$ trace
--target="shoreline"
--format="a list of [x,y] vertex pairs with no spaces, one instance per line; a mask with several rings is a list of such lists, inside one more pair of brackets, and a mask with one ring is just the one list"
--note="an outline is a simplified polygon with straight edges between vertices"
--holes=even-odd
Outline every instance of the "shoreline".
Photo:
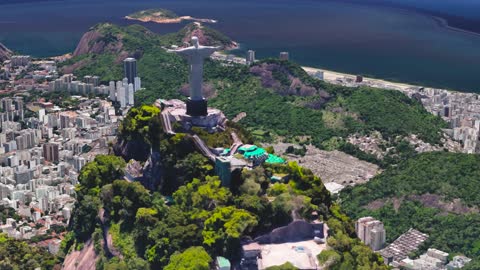
[[433,15],[429,15],[425,14],[425,16],[429,16],[430,17],[435,21],[436,21],[438,25],[452,31],[461,33],[466,34],[468,34],[480,37],[480,33],[456,27],[449,24],[448,19]]
[[423,16],[432,20],[440,27],[456,32],[472,35],[480,37],[480,32],[476,32],[471,30],[461,28],[450,24],[449,19],[440,15],[437,15],[430,12],[421,10],[404,8],[400,7],[391,7],[389,8],[395,9],[400,12],[401,12],[418,15],[419,16]]
[[340,79],[344,83],[349,83],[346,79],[355,81],[357,76],[361,76],[364,80],[359,84],[363,84],[366,86],[370,86],[376,88],[380,88],[390,90],[394,90],[405,91],[410,90],[414,88],[421,89],[419,88],[428,89],[436,89],[445,91],[453,93],[457,93],[470,94],[480,95],[480,87],[475,90],[464,90],[457,88],[448,88],[440,86],[434,86],[426,84],[418,83],[414,83],[397,80],[392,80],[373,77],[368,75],[345,73],[343,72],[330,70],[322,68],[307,66],[301,66],[302,69],[310,75],[314,76],[317,71],[323,72],[324,77],[324,81],[335,84],[340,84]]
[[123,17],[127,20],[138,21],[146,23],[150,22],[160,24],[175,24],[180,23],[184,21],[189,21],[205,23],[217,23],[218,21],[213,19],[209,19],[197,18],[190,16],[182,16],[175,18],[156,18],[149,16],[140,18],[136,18],[128,16]]
[[[355,5],[359,5],[377,7],[381,7],[390,9],[406,13],[415,14],[421,16],[429,17],[435,21],[441,26],[453,31],[468,34],[476,35],[480,36],[480,19],[476,20],[463,17],[460,15],[451,15],[444,13],[426,9],[406,5],[391,3],[359,3],[355,1],[347,0],[343,0],[342,2],[351,4]],[[472,27],[479,30],[473,30],[472,28],[464,27],[459,26],[457,20],[462,20],[471,24],[475,23],[478,24],[478,27]],[[457,23],[452,23],[452,21],[457,21]]]
[[[344,80],[345,78],[349,78],[354,79],[357,75],[339,72],[318,68],[303,66],[300,67],[310,75],[314,75],[318,72],[323,72],[324,81],[332,83],[333,81],[334,85],[339,79]],[[422,86],[399,82],[395,82],[379,79],[368,77],[362,77],[364,83],[373,84],[377,84],[375,85],[381,84],[385,86],[383,88],[395,90],[405,91],[412,88],[431,88]],[[456,92],[455,90],[451,92]],[[468,93],[473,93],[472,91]]]
[[352,87],[365,86],[374,88],[382,90],[386,90],[399,91],[409,96],[413,93],[418,93],[422,88],[423,91],[431,89],[436,90],[443,91],[449,93],[455,93],[475,95],[479,95],[479,92],[469,91],[462,91],[450,89],[412,84],[400,82],[396,82],[380,79],[370,77],[360,76],[364,79],[360,83],[354,82],[357,75],[339,72],[318,68],[303,66],[300,67],[309,75],[315,77],[316,72],[323,72],[323,81],[332,84],[339,85],[343,85],[348,87]]
[[458,17],[426,10],[414,8],[410,9],[406,8],[399,8],[401,9],[412,13],[429,17],[438,23],[442,27],[457,32],[479,36],[480,36],[480,30],[476,31],[471,29],[461,27],[451,23],[452,18],[463,19],[461,20],[467,21],[471,23],[476,22],[480,25],[480,21],[470,19],[459,16]]
[[[315,77],[317,72],[323,72],[323,81],[333,84],[340,85],[345,85],[350,87],[359,86],[359,84],[366,86],[380,89],[400,91],[406,93],[413,89],[418,90],[422,88],[425,89],[436,89],[454,93],[474,94],[478,95],[478,92],[470,91],[463,91],[438,87],[427,86],[419,84],[414,84],[403,82],[387,81],[389,80],[346,73],[320,68],[305,66],[300,66],[308,75]],[[245,58],[236,56],[232,59],[228,60],[229,55],[228,51],[222,51],[213,53],[212,58],[213,60],[228,61],[232,61],[239,64],[246,64]],[[363,80],[359,83],[354,83],[357,76],[361,76]],[[260,61],[263,59],[258,59],[255,61]]]

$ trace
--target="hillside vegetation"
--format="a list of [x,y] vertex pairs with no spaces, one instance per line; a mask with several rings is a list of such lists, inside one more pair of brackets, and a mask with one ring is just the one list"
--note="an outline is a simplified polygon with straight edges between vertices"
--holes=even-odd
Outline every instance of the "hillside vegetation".
[[152,16],[156,18],[165,18],[169,19],[178,18],[177,14],[170,10],[164,9],[147,9],[149,10],[144,10],[133,13],[129,15],[128,16],[128,17],[140,19],[141,18],[148,17]]
[[343,190],[340,196],[343,208],[350,217],[357,218],[364,216],[373,216],[385,223],[387,234],[387,240],[391,241],[412,227],[430,235],[423,248],[432,247],[454,254],[462,253],[470,257],[480,259],[480,242],[477,238],[480,234],[480,216],[479,212],[480,196],[477,191],[480,184],[480,156],[474,155],[439,152],[422,154],[401,163],[397,166],[387,170],[367,183]]
[[[219,178],[214,176],[213,163],[196,151],[190,134],[180,132],[172,137],[162,133],[158,118],[159,110],[149,105],[159,98],[186,98],[178,91],[188,82],[187,62],[163,47],[181,43],[198,30],[209,37],[207,45],[226,44],[230,39],[207,27],[193,28],[191,24],[178,33],[159,36],[140,26],[122,27],[100,23],[84,35],[72,59],[63,64],[63,72],[74,71],[77,76],[100,75],[103,82],[122,79],[122,59],[130,55],[138,59],[138,69],[145,89],[135,93],[137,106],[128,113],[119,130],[120,148],[141,152],[139,146],[152,156],[143,155],[136,160],[153,164],[148,170],[153,181],[131,183],[122,179],[126,163],[121,157],[100,156],[83,168],[79,176],[78,199],[69,233],[62,247],[64,252],[80,247],[88,239],[94,239],[96,253],[101,257],[97,265],[99,269],[172,269],[191,262],[191,257],[199,257],[197,268],[205,268],[218,254],[237,261],[241,239],[256,236],[290,222],[294,214],[309,220],[315,210],[331,229],[328,244],[332,249],[321,253],[318,258],[332,269],[385,269],[382,260],[356,238],[352,221],[331,199],[320,178],[298,164],[268,165],[235,173],[230,187],[223,187]],[[342,192],[342,205],[352,217],[368,214],[385,219],[390,241],[412,225],[431,234],[431,243],[440,249],[475,255],[478,243],[469,240],[462,244],[459,240],[477,233],[473,225],[478,215],[474,212],[438,215],[442,210],[424,206],[408,195],[436,194],[445,200],[461,200],[465,209],[473,209],[478,198],[471,195],[472,186],[451,192],[454,183],[439,165],[422,174],[416,164],[441,164],[450,162],[452,171],[474,178],[472,171],[453,170],[454,166],[471,167],[476,161],[456,159],[447,153],[420,155],[395,167],[397,161],[414,155],[409,147],[396,138],[415,133],[426,142],[439,143],[443,121],[431,115],[418,103],[399,92],[368,88],[351,88],[336,86],[312,78],[295,63],[267,58],[251,67],[207,61],[205,67],[205,79],[213,89],[209,104],[220,109],[231,119],[241,113],[247,114],[236,124],[230,125],[225,132],[214,134],[193,130],[212,147],[230,145],[230,131],[236,131],[244,141],[282,139],[286,141],[311,143],[320,148],[338,149],[390,168],[370,183]],[[381,132],[388,144],[395,147],[394,156],[381,161],[362,152],[344,139],[352,134],[368,134],[375,130]],[[446,229],[440,230],[439,224],[465,232],[450,243],[445,241]],[[286,183],[270,183],[270,177],[275,173],[289,174],[291,179]],[[115,251],[102,245],[102,234],[111,234]],[[375,200],[387,200],[378,209],[366,204]],[[387,199],[399,199],[404,201],[397,210]],[[128,151],[120,151],[120,155],[128,157]],[[422,179],[432,175],[440,175],[436,178]],[[122,255],[112,257],[116,250]],[[425,182],[435,184],[431,189]],[[428,230],[428,225],[439,230]]]
[[[412,149],[403,146],[397,137],[416,133],[424,141],[435,144],[440,142],[440,130],[446,125],[441,119],[430,114],[416,101],[409,98],[399,92],[367,88],[350,88],[332,85],[310,77],[301,67],[291,62],[272,59],[267,59],[251,67],[233,64],[226,66],[217,62],[207,61],[205,67],[205,79],[212,89],[210,105],[223,110],[230,119],[241,113],[247,113],[240,123],[256,134],[269,134],[269,136],[256,136],[258,140],[271,140],[280,135],[288,141],[296,142],[301,136],[305,143],[312,143],[319,148],[338,149],[363,159],[386,167],[412,154]],[[86,51],[65,63],[65,70],[76,66],[75,74],[79,76],[90,74],[102,74],[102,81],[121,79],[121,60],[118,55],[132,55],[139,59],[138,68],[145,89],[136,93],[136,104],[151,104],[158,98],[176,98],[185,99],[178,90],[186,86],[188,79],[187,63],[182,58],[161,48],[181,43],[196,31],[201,31],[204,36],[208,36],[208,45],[226,44],[232,40],[212,28],[190,24],[177,33],[159,36],[140,26],[120,27],[108,24],[100,24],[91,29],[85,41],[80,42],[78,51]],[[389,144],[385,146],[395,148],[383,161],[364,153],[344,139],[351,134],[368,134],[374,130],[380,131]],[[83,49],[81,44],[91,44]]]
[[26,242],[17,240],[10,238],[5,234],[1,233],[0,236],[0,269],[24,270],[32,270],[40,268],[43,269],[53,269],[57,267],[56,269],[60,269],[59,267],[58,260],[52,255],[45,250],[41,248],[29,246]]
[[[126,164],[120,157],[99,155],[82,169],[79,176],[78,200],[74,213],[69,235],[63,247],[67,251],[79,246],[90,237],[94,239],[96,252],[101,258],[97,263],[98,269],[181,269],[190,265],[196,269],[207,269],[214,257],[221,255],[235,261],[240,258],[240,242],[246,237],[253,238],[274,228],[285,225],[292,221],[292,216],[299,216],[311,221],[311,211],[316,211],[332,227],[329,243],[336,254],[340,254],[335,264],[351,269],[365,267],[372,269],[385,269],[380,258],[354,238],[352,222],[331,202],[330,195],[318,177],[314,176],[312,172],[293,163],[278,165],[264,165],[251,170],[243,170],[233,176],[231,187],[222,186],[219,178],[215,176],[210,162],[196,151],[188,134],[178,133],[171,138],[160,132],[160,136],[149,133],[144,127],[157,125],[154,111],[147,105],[128,114],[120,130],[120,136],[135,138],[143,134],[147,143],[164,158],[161,162],[166,176],[161,184],[153,189],[148,190],[138,182],[133,183],[120,179]],[[110,234],[115,248],[122,255],[109,258],[109,251],[102,247],[100,237],[103,233]],[[272,184],[269,178],[275,173],[289,174],[289,182]],[[206,141],[221,143],[219,134],[200,133]],[[240,129],[228,127],[244,138],[250,136]],[[170,203],[166,204],[165,195],[171,195]]]

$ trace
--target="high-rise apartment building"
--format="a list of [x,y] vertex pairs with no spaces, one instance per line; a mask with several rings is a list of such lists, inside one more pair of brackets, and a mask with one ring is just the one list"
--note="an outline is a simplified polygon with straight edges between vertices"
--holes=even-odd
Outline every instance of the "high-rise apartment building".
[[289,60],[289,53],[287,52],[281,52],[280,55],[280,60]]
[[134,84],[135,77],[137,77],[137,63],[136,59],[132,58],[126,58],[124,61],[124,77],[128,79],[127,85],[131,83]]
[[43,146],[43,151],[44,157],[46,161],[54,162],[58,162],[59,160],[59,145],[54,143],[45,143]]
[[250,65],[254,63],[255,61],[255,51],[251,50],[248,50],[247,53],[246,57],[246,61],[247,65]]
[[383,223],[371,217],[364,217],[357,220],[355,224],[355,228],[357,235],[364,244],[369,246],[375,251],[382,249],[385,243],[386,239],[386,234]]

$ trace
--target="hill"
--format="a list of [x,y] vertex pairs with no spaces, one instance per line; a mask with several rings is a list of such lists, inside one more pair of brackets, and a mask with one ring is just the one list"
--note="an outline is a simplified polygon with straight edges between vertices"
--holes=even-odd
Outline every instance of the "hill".
[[11,51],[1,43],[0,44],[0,62],[2,62],[6,60],[10,59],[10,58],[13,54],[13,52]]
[[227,50],[236,49],[238,46],[238,44],[222,33],[214,29],[197,22],[194,22],[187,25],[176,33],[168,34],[161,37],[162,43],[163,45],[168,46],[175,45],[182,46],[186,43],[190,43],[192,36],[197,36],[200,44],[207,46],[220,46],[223,50]]
[[[100,268],[141,269],[170,269],[169,262],[178,261],[178,256],[196,254],[208,264],[214,256],[223,255],[235,260],[239,256],[238,244],[243,237],[254,237],[291,221],[293,216],[298,215],[308,220],[314,210],[328,223],[331,233],[328,243],[332,249],[320,256],[320,261],[334,264],[331,269],[384,269],[381,260],[355,238],[352,222],[331,199],[320,178],[295,163],[261,166],[256,169],[238,172],[231,187],[224,187],[215,175],[212,163],[195,150],[191,134],[181,132],[171,137],[161,131],[158,115],[161,110],[148,105],[158,98],[186,98],[178,91],[187,83],[188,67],[183,59],[163,48],[180,42],[198,28],[194,23],[178,33],[160,36],[141,26],[121,27],[109,24],[101,24],[92,28],[82,39],[73,58],[65,63],[63,69],[77,65],[74,71],[77,76],[100,74],[102,82],[121,79],[121,55],[136,55],[140,75],[145,89],[136,93],[137,107],[130,110],[119,130],[117,152],[128,159],[133,156],[144,164],[150,178],[145,181],[132,183],[121,180],[126,164],[122,158],[113,156],[98,156],[83,168],[79,175],[78,200],[69,233],[63,247],[65,253],[76,248],[80,249],[85,241],[92,239]],[[221,109],[230,119],[243,112],[245,116],[236,124],[231,124],[226,131],[214,134],[193,130],[213,147],[231,144],[230,132],[234,131],[249,142],[253,140],[266,141],[281,138],[288,141],[311,143],[320,148],[338,149],[355,154],[365,159],[372,158],[346,142],[345,138],[352,134],[368,134],[376,129],[385,136],[388,146],[398,149],[391,154],[403,158],[401,151],[407,152],[411,149],[400,144],[397,138],[415,133],[425,141],[437,143],[444,123],[438,118],[432,116],[417,102],[399,92],[368,88],[349,88],[332,85],[312,78],[295,63],[269,59],[252,66],[248,66],[207,61],[205,67],[205,79],[212,87],[211,106]],[[285,173],[291,176],[289,182],[274,184],[269,180],[273,173]],[[103,235],[111,236],[114,248],[102,244]],[[225,43],[224,38],[216,38],[213,42]],[[392,158],[385,168],[398,161]],[[345,205],[351,215],[354,207]],[[391,119],[402,119],[400,125]],[[129,148],[146,150],[123,151]]]
[[[149,76],[158,74],[155,69],[162,73],[167,71],[162,68],[162,64],[172,72],[176,71],[172,64],[178,68],[184,69],[183,60],[176,56],[165,51],[162,47],[169,47],[172,45],[183,45],[185,41],[190,41],[192,35],[198,35],[202,45],[217,46],[222,46],[227,49],[236,45],[233,41],[219,32],[208,27],[195,24],[190,24],[186,26],[178,33],[162,36],[157,35],[141,25],[133,25],[122,27],[108,23],[102,23],[96,25],[83,35],[76,48],[73,54],[73,58],[61,64],[61,72],[66,73],[73,73],[78,76],[82,77],[90,74],[100,74],[102,82],[107,83],[111,80],[118,80],[122,78],[122,60],[128,57],[133,57],[140,60],[139,67],[140,72],[147,85],[152,85],[155,80],[162,80],[161,76]],[[185,81],[183,77],[179,78],[175,75],[173,79],[177,85]],[[168,90],[172,87],[169,83]],[[150,100],[152,104],[154,100]],[[146,54],[147,57],[142,57]]]
[[[103,24],[98,24],[91,28],[82,37],[73,54],[73,57],[76,57],[87,54],[97,54],[114,53],[119,54],[119,60],[122,55],[121,54],[126,52],[131,54],[137,52],[141,53],[146,49],[143,45],[154,43],[157,36],[146,28],[138,25],[133,25],[125,27],[121,27],[107,23],[101,23]],[[141,54],[137,56],[141,58]]]
[[[328,222],[330,229],[329,243],[332,249],[328,253],[339,254],[335,263],[347,269],[363,268],[374,269],[386,269],[379,257],[353,237],[353,224],[332,201],[320,178],[295,163],[272,165],[265,164],[252,170],[243,170],[236,173],[230,186],[222,185],[220,179],[216,176],[211,162],[196,151],[191,134],[181,133],[171,136],[163,133],[159,127],[158,116],[160,112],[156,107],[145,105],[130,111],[120,126],[119,140],[140,140],[151,148],[152,156],[158,155],[159,174],[163,175],[163,181],[152,188],[146,189],[141,183],[122,180],[126,162],[120,157],[99,155],[82,169],[79,175],[80,184],[77,188],[78,201],[73,214],[71,226],[62,247],[65,253],[81,248],[84,242],[92,239],[96,253],[100,258],[97,262],[98,269],[177,269],[182,257],[194,258],[200,269],[206,269],[216,256],[224,256],[236,263],[240,259],[240,240],[255,237],[292,221],[294,216],[312,220],[312,211],[317,211],[322,219]],[[246,131],[232,123],[224,132],[212,134],[195,130],[207,143],[214,147],[229,143],[230,134],[233,130],[247,143],[250,136]],[[284,183],[271,183],[270,176],[275,173],[289,174],[290,180]],[[113,245],[102,245],[104,235],[112,239]]]
[[61,64],[61,72],[66,73],[71,73],[75,71],[75,75],[84,76],[88,74],[101,74],[103,82],[107,82],[111,80],[117,80],[122,77],[122,61],[127,57],[141,58],[146,51],[159,44],[158,36],[142,26],[136,25],[121,27],[108,23],[104,23],[96,25],[83,35],[76,48],[71,59]]
[[[401,139],[411,134],[415,134],[428,143],[440,144],[441,130],[446,124],[439,118],[433,116],[424,109],[420,103],[407,97],[400,92],[368,88],[350,88],[332,85],[311,77],[299,66],[292,62],[267,59],[251,67],[236,65],[225,66],[218,62],[207,61],[205,67],[205,78],[211,90],[210,104],[223,110],[230,119],[241,113],[247,113],[239,122],[257,134],[271,134],[256,139],[268,141],[279,136],[294,143],[301,136],[304,141],[324,149],[338,149],[368,161],[373,162],[385,167],[412,154],[413,150]],[[151,104],[158,98],[185,98],[179,90],[186,86],[188,75],[186,61],[174,54],[168,53],[163,47],[181,44],[198,31],[203,31],[201,44],[227,46],[231,40],[220,33],[207,27],[190,24],[177,33],[159,36],[140,26],[121,27],[109,24],[100,24],[85,34],[76,50],[76,56],[64,64],[63,71],[74,71],[77,76],[96,74],[102,75],[101,81],[118,80],[122,77],[121,56],[135,56],[138,60],[138,69],[145,89],[136,93],[135,99],[138,104]],[[357,147],[347,142],[346,138],[353,134],[367,135],[376,130],[380,131],[386,140],[384,147],[390,149],[385,158],[380,160],[374,156],[361,152]]]
[[26,242],[13,239],[9,237],[4,233],[0,233],[0,269],[35,269],[39,268],[44,269],[60,269],[60,265],[57,259],[52,255],[42,248],[30,246]]
[[146,9],[148,10],[144,10],[133,13],[127,16],[128,17],[135,19],[140,19],[148,17],[162,18],[169,19],[175,19],[180,17],[172,11],[171,10],[163,9]]
[[477,225],[480,221],[480,196],[477,190],[480,183],[480,155],[473,155],[438,152],[422,154],[401,163],[397,166],[388,169],[380,175],[372,179],[368,183],[343,190],[340,196],[343,208],[350,217],[357,218],[364,216],[373,216],[385,223],[388,241],[392,241],[411,227],[415,228],[431,236],[423,247],[431,247],[455,254],[461,253],[480,260],[480,242],[477,237],[480,233],[480,229]]
[[158,9],[150,9],[139,11],[124,17],[129,20],[134,20],[143,22],[166,23],[179,23],[186,20],[189,21],[193,21],[210,23],[214,23],[217,21],[210,19],[205,19],[195,18],[191,16],[179,16],[172,11],[165,9],[156,8]]

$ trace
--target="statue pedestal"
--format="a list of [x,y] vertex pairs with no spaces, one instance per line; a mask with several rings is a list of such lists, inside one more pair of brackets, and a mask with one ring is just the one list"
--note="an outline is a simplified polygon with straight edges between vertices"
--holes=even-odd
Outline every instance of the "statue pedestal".
[[191,100],[190,97],[187,101],[186,105],[187,111],[186,109],[186,114],[192,116],[205,116],[208,114],[207,107],[207,101],[206,99],[198,100]]

